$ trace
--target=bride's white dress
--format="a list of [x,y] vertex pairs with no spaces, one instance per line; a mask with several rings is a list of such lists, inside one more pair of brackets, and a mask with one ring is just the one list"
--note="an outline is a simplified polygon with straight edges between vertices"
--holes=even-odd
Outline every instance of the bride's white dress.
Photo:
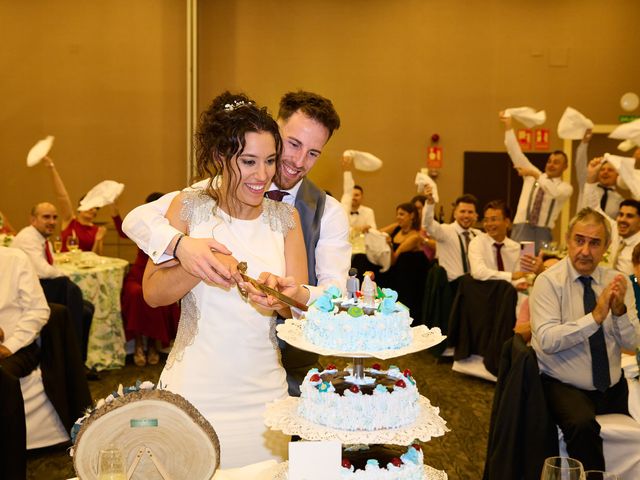
[[[285,373],[280,361],[275,334],[275,320],[273,312],[259,309],[241,297],[236,287],[227,290],[201,282],[182,300],[182,311],[176,340],[160,379],[164,388],[181,395],[191,402],[214,427],[221,443],[221,468],[237,467],[269,459],[281,460],[286,453],[287,438],[279,432],[269,431],[264,424],[263,414],[266,403],[285,397],[287,393]],[[293,225],[292,208],[286,204],[265,199],[261,216],[254,220],[242,220],[231,218],[218,208],[213,214],[214,200],[196,191],[185,196],[181,217],[189,223],[189,235],[193,237],[212,237],[227,246],[237,260],[247,262],[249,275],[255,278],[264,271],[285,275],[284,240],[286,233]]]

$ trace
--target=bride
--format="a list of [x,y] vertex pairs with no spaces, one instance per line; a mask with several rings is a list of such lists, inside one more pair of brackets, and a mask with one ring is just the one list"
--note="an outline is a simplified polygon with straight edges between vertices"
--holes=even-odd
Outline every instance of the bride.
[[216,98],[202,116],[197,135],[197,163],[199,175],[211,178],[204,189],[186,189],[174,199],[166,215],[172,225],[191,237],[213,237],[231,249],[233,255],[220,255],[232,272],[238,286],[227,289],[207,284],[187,273],[177,262],[155,265],[150,261],[146,268],[143,284],[145,300],[152,306],[166,305],[181,299],[182,312],[176,340],[160,378],[163,387],[186,398],[207,418],[217,432],[221,446],[221,468],[236,467],[286,455],[288,437],[265,428],[263,417],[266,403],[287,396],[285,372],[280,362],[275,333],[275,312],[250,301],[241,292],[242,280],[237,271],[238,261],[248,262],[247,274],[255,278],[264,272],[290,277],[297,283],[307,283],[306,255],[298,213],[292,206],[264,198],[280,160],[282,143],[277,124],[264,108],[259,108],[245,96],[225,92]]

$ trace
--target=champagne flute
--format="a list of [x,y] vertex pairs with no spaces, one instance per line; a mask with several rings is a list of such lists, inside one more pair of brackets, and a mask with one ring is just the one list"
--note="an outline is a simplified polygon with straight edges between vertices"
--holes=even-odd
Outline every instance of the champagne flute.
[[68,237],[66,242],[67,246],[67,249],[71,252],[75,252],[79,248],[77,236],[72,235]]
[[619,476],[611,472],[599,471],[594,470],[590,470],[585,472],[585,480],[619,480]]
[[110,445],[104,449],[100,450],[99,457],[98,476],[98,480],[126,480],[126,475],[123,457],[121,452],[117,447]]
[[54,251],[57,255],[58,254],[61,252],[62,246],[62,241],[60,236],[59,235],[55,237],[53,243]]
[[541,476],[541,480],[584,480],[584,469],[582,464],[577,460],[567,457],[550,457],[545,460]]

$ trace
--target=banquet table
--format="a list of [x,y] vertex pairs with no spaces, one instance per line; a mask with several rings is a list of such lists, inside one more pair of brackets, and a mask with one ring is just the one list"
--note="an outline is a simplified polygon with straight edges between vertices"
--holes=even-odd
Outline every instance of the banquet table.
[[84,299],[89,301],[94,305],[95,310],[88,341],[88,348],[86,365],[90,368],[95,367],[98,371],[123,367],[125,363],[125,336],[122,322],[120,296],[125,272],[129,264],[123,259],[99,256],[91,252],[75,252],[55,255],[55,266],[79,286],[83,293]]

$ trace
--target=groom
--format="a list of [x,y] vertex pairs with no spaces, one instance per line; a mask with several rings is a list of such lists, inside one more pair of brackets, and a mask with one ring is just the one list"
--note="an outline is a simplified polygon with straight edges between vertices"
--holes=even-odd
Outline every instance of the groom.
[[[280,192],[266,195],[281,197],[282,201],[295,206],[300,215],[307,255],[309,285],[305,286],[309,293],[308,303],[314,301],[328,286],[333,285],[343,289],[350,265],[351,246],[348,240],[349,223],[340,203],[335,199],[327,195],[306,178],[332,134],[340,125],[340,119],[330,100],[311,92],[300,91],[286,93],[281,99],[277,118],[283,142],[282,156],[271,190]],[[124,231],[156,264],[171,259],[174,253],[180,260],[182,267],[189,273],[211,283],[227,287],[231,284],[229,270],[215,257],[212,251],[231,254],[226,247],[213,239],[183,237],[174,251],[180,232],[170,226],[164,215],[177,192],[173,192],[154,202],[137,207],[126,216],[123,225]],[[307,371],[317,363],[317,356],[288,346],[282,352],[282,360],[287,373],[290,395],[299,396],[299,386]]]

